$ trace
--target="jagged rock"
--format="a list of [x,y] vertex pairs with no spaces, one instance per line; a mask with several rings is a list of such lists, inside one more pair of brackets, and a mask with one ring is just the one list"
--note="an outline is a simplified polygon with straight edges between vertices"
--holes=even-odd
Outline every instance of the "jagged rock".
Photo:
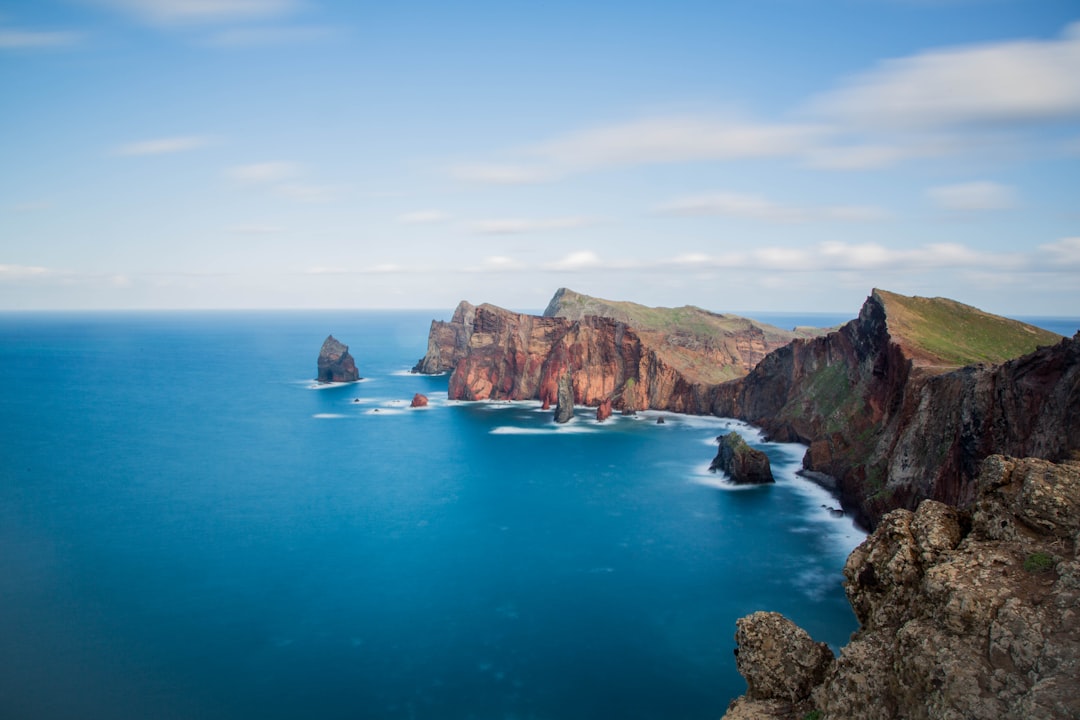
[[574,393],[572,380],[570,374],[565,374],[559,379],[557,389],[557,401],[554,414],[554,422],[562,424],[567,422],[574,416]]
[[905,718],[960,720],[1080,718],[1080,696],[1076,683],[1080,670],[1080,465],[993,456],[985,460],[977,480],[978,498],[971,514],[932,500],[923,501],[914,513],[901,508],[887,514],[873,533],[849,557],[844,569],[846,591],[861,626],[802,706],[758,705],[759,687],[776,687],[757,678],[772,678],[781,662],[743,650],[744,636],[739,634],[739,667],[754,690],[733,704],[726,718],[771,717],[799,720],[812,708],[825,717],[855,720],[898,720]]
[[348,351],[348,347],[340,342],[331,335],[326,338],[321,348],[317,362],[317,382],[352,382],[359,379],[358,369],[353,358]]
[[812,689],[822,681],[834,655],[826,644],[814,642],[808,633],[780,614],[773,612],[756,612],[737,621],[736,641],[738,646],[737,667],[748,683],[747,697],[756,700],[784,700],[795,703],[808,697]]
[[665,420],[663,416],[661,416],[657,418],[656,424],[665,424]]
[[763,452],[750,447],[737,432],[731,432],[717,438],[719,449],[709,468],[713,472],[719,470],[725,473],[732,482],[739,484],[759,484],[775,482],[768,456]]
[[414,408],[421,407],[426,407],[429,403],[428,398],[424,395],[420,393],[415,393],[410,406]]
[[975,496],[973,480],[983,457],[996,453],[1061,460],[1080,447],[1080,334],[1068,341],[1042,330],[943,299],[910,298],[876,289],[864,304],[857,319],[819,339],[797,340],[765,357],[744,379],[722,385],[713,409],[719,415],[739,418],[763,428],[771,439],[801,442],[810,446],[803,463],[808,470],[836,478],[843,503],[864,526],[872,528],[892,508],[914,509],[926,497],[959,506],[969,506]]
[[612,400],[608,399],[607,400],[601,401],[596,410],[596,418],[597,422],[602,422],[612,416]]

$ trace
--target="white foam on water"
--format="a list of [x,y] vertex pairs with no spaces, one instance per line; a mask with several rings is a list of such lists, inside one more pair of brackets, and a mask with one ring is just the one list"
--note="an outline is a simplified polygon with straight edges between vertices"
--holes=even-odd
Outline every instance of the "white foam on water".
[[593,426],[571,423],[559,425],[552,422],[552,426],[542,427],[498,426],[490,430],[488,434],[505,435],[543,435],[566,434],[582,434],[600,432]]
[[322,390],[333,389],[370,382],[369,378],[361,378],[356,381],[346,382],[319,382],[314,380],[308,379],[300,381],[293,381],[297,384],[301,384],[305,385],[307,389],[314,390]]
[[379,408],[374,408],[366,410],[364,414],[369,415],[389,416],[394,415],[401,415],[405,413],[405,409],[392,407],[381,407]]
[[319,413],[312,415],[313,418],[320,419],[338,419],[345,418],[346,415],[335,413]]

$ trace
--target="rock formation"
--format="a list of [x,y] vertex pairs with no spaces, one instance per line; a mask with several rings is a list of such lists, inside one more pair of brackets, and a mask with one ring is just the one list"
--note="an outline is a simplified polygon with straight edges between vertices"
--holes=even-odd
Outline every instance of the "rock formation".
[[602,422],[611,417],[612,413],[612,401],[609,399],[601,401],[597,407],[596,412],[596,418],[597,422]]
[[[972,482],[981,460],[994,452],[1059,460],[1080,447],[1080,337],[1062,341],[1060,336],[943,299],[910,298],[875,290],[865,303],[858,318],[824,337],[795,341],[765,357],[744,379],[721,386],[713,412],[739,418],[765,429],[772,439],[809,444],[804,464],[808,471],[834,478],[845,505],[869,528],[886,512],[899,506],[913,510],[924,497],[964,506],[974,499]],[[1057,344],[1036,349],[1041,342]]]
[[[548,406],[555,401],[559,379],[567,372],[572,373],[575,404],[595,406],[610,399],[614,409],[632,412],[652,408],[699,414],[710,413],[720,382],[743,375],[763,356],[796,335],[733,316],[718,315],[695,308],[648,308],[630,303],[610,303],[563,290],[558,291],[544,316],[518,314],[486,303],[477,307],[462,301],[449,322],[432,321],[427,353],[414,367],[415,372],[434,373],[450,371],[449,398],[463,400],[506,399],[536,399]],[[571,311],[586,300],[599,311],[607,307],[617,318]]]
[[348,351],[348,347],[340,342],[331,335],[326,338],[321,348],[317,362],[317,381],[325,383],[334,382],[353,382],[359,379],[358,369],[353,358]]
[[426,407],[429,403],[429,399],[424,395],[420,393],[415,393],[410,405],[410,406],[414,408],[421,407]]
[[775,482],[768,456],[763,452],[749,446],[737,432],[731,432],[717,438],[719,449],[709,468],[711,472],[722,471],[734,484],[762,484]]
[[823,719],[884,720],[910,718],[974,720],[1080,718],[1080,506],[1080,464],[1057,464],[1037,459],[1016,460],[993,455],[984,461],[977,481],[978,495],[970,513],[927,499],[913,512],[901,508],[886,515],[875,531],[849,557],[844,570],[845,588],[861,627],[833,662],[788,623],[761,612],[738,621],[738,666],[748,681],[748,694],[733,702],[725,718],[785,718],[799,720],[814,712]]
[[567,422],[574,416],[574,397],[572,379],[568,373],[561,376],[557,384],[556,397],[556,403],[554,415],[554,422],[562,424]]

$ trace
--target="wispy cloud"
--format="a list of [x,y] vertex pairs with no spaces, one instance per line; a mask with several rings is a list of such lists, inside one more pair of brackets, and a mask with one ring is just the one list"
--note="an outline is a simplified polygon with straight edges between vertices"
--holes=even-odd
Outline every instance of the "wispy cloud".
[[42,31],[18,29],[6,27],[0,27],[0,50],[36,49],[66,47],[78,44],[83,38],[82,34],[68,31]]
[[282,181],[297,176],[300,172],[299,167],[292,163],[275,161],[246,164],[231,167],[226,170],[227,176],[240,182],[257,184]]
[[55,271],[43,266],[32,266],[13,264],[0,264],[0,279],[5,280],[17,280],[39,278],[55,274]]
[[292,13],[301,7],[299,0],[95,0],[98,5],[113,9],[145,24],[164,26],[202,24],[240,21],[263,20],[281,17]]
[[544,269],[559,271],[580,271],[598,268],[604,266],[603,262],[597,254],[591,250],[581,250],[569,254],[557,261],[546,265]]
[[418,224],[434,224],[444,222],[451,217],[442,211],[429,209],[411,212],[402,214],[397,217],[398,222],[409,225]]
[[846,125],[877,130],[922,130],[969,125],[1020,125],[1080,117],[1080,23],[1073,23],[1058,39],[1013,41],[940,49],[882,62],[874,68],[845,82],[840,88],[815,98],[809,107],[817,115],[837,120]]
[[498,235],[511,234],[518,234],[579,228],[594,225],[599,221],[593,218],[576,216],[559,218],[541,219],[532,219],[510,218],[477,220],[469,224],[469,228],[473,233]]
[[209,145],[210,139],[204,136],[178,136],[174,137],[159,138],[133,142],[119,146],[115,150],[115,154],[127,156],[140,156],[170,154],[197,149]]
[[1052,265],[1056,267],[1066,266],[1080,268],[1080,237],[1068,237],[1052,243],[1040,245],[1039,249],[1046,255]]
[[320,185],[294,182],[281,184],[274,187],[274,192],[280,196],[296,201],[308,203],[319,203],[326,202],[336,199],[339,194],[339,188],[331,185]]
[[934,187],[927,190],[927,196],[938,207],[945,210],[957,212],[973,212],[1008,209],[1016,206],[1016,193],[1012,187],[989,181],[976,181],[964,183]]
[[831,206],[816,208],[803,208],[780,205],[759,195],[727,192],[716,192],[676,199],[658,207],[658,211],[664,214],[685,216],[714,215],[782,223],[803,223],[816,221],[865,222],[882,220],[889,217],[888,212],[881,208],[870,206]]
[[667,116],[597,127],[560,136],[525,149],[519,153],[524,159],[515,163],[490,163],[459,165],[451,173],[459,179],[494,184],[523,184],[549,181],[577,173],[627,166],[790,156],[799,156],[812,148],[824,129],[820,126],[760,123],[724,118],[689,116]]

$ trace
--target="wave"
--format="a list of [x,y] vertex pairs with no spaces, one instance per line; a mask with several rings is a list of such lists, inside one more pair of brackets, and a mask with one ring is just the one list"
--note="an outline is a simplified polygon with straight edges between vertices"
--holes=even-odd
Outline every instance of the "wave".
[[312,418],[321,419],[338,419],[345,418],[346,415],[335,413],[318,413],[312,415]]
[[539,435],[562,434],[582,434],[598,432],[597,427],[570,422],[566,424],[554,424],[544,427],[500,426],[491,429],[488,434],[507,435]]

